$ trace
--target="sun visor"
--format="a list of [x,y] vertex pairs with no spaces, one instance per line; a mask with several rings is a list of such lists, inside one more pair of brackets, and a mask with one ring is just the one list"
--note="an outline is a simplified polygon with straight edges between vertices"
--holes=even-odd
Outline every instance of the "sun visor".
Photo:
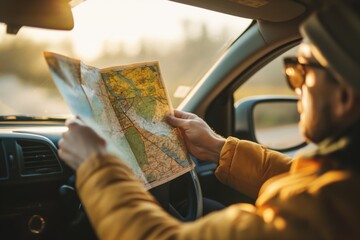
[[16,34],[20,27],[25,26],[53,29],[64,30],[71,30],[74,26],[73,16],[70,5],[68,0],[2,0],[0,3],[0,22],[6,23],[8,33],[12,33]]

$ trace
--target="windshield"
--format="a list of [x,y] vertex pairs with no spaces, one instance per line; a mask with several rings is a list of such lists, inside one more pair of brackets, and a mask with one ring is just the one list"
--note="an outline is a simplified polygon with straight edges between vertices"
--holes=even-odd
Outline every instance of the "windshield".
[[236,17],[164,0],[90,0],[80,4],[73,9],[75,25],[74,29],[70,31],[47,30],[27,27],[21,28],[17,35],[6,34],[5,24],[0,23],[0,115],[60,116],[69,115],[70,111],[54,84],[43,56],[43,51],[51,51],[82,60],[84,63],[100,68],[146,61],[159,61],[162,74],[174,108],[178,106],[190,90],[214,63],[231,43],[235,39],[247,28],[251,20]]

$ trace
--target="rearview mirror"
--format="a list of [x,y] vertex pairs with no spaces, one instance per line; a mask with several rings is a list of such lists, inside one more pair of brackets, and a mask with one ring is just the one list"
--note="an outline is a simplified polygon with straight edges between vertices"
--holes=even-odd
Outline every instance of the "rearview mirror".
[[53,29],[64,30],[71,30],[74,26],[73,16],[70,5],[68,0],[0,0],[0,22],[4,22],[7,26],[7,32],[9,33],[16,34],[20,27],[25,26]]

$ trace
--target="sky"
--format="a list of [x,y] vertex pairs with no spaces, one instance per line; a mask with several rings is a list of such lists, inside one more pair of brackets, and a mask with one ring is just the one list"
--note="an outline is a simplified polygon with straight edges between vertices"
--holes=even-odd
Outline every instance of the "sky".
[[[139,39],[143,38],[165,42],[169,42],[180,41],[184,36],[182,21],[186,19],[206,22],[207,26],[212,29],[211,34],[220,34],[223,26],[238,32],[249,24],[248,22],[236,17],[194,7],[190,7],[186,5],[165,0],[87,0],[72,9],[75,22],[75,26],[73,30],[68,32],[64,31],[46,30],[25,27],[20,30],[18,35],[31,36],[37,41],[46,41],[50,39],[53,42],[60,41],[66,38],[71,38],[74,44],[75,51],[86,58],[95,58],[102,50],[103,43],[109,43],[121,41],[125,44],[129,52],[137,50],[139,45]],[[198,32],[197,29],[193,29],[194,35]]]

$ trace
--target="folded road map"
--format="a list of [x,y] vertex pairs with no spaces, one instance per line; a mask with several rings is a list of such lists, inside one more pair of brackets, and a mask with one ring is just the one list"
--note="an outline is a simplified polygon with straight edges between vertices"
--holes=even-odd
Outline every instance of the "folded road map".
[[149,189],[171,180],[193,169],[194,165],[187,152],[178,129],[173,128],[164,121],[165,116],[173,113],[172,106],[165,88],[160,71],[158,62],[150,62],[100,69],[86,65],[79,60],[53,53],[45,52],[44,54],[56,85],[75,116],[79,117],[99,134],[107,140],[110,152],[117,155],[131,167],[138,178]]

